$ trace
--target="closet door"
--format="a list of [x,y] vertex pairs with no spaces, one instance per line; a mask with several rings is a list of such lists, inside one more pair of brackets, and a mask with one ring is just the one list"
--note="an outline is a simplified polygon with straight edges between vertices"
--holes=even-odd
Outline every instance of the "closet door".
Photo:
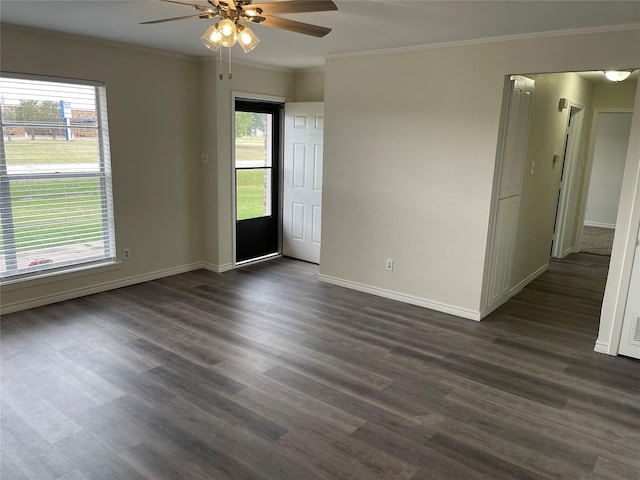
[[501,160],[499,163],[500,173],[498,189],[499,194],[495,212],[495,223],[492,240],[487,293],[487,308],[490,312],[510,297],[511,275],[520,207],[520,202],[525,166],[531,106],[531,99],[534,88],[533,80],[520,76],[512,76],[511,81],[511,88],[507,121]]

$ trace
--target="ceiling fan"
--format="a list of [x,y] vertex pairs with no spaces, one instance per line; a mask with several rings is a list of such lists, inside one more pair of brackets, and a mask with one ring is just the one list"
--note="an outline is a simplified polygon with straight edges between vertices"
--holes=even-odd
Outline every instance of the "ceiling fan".
[[[154,24],[193,18],[207,19],[220,18],[220,22],[214,27],[217,33],[209,44],[204,44],[215,51],[220,46],[229,46],[228,43],[234,44],[239,40],[242,47],[250,47],[244,51],[251,51],[259,41],[246,25],[249,22],[318,37],[322,37],[329,33],[332,29],[278,17],[272,15],[327,11],[338,10],[333,0],[289,0],[266,3],[252,4],[252,0],[207,0],[207,5],[203,5],[175,0],[161,0],[161,1],[189,6],[199,13],[191,15],[141,22],[141,24]],[[253,36],[257,40],[253,46],[247,37],[243,43],[242,33],[247,30],[251,33],[247,36]]]

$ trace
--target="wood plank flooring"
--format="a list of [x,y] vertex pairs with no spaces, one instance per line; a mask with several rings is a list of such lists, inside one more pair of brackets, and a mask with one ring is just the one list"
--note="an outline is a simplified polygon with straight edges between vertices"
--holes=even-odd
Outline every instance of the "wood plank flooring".
[[552,264],[550,270],[485,320],[479,323],[317,282],[316,266],[284,258],[221,274],[199,271],[4,316],[2,322],[1,479],[124,479],[302,479],[438,479],[640,479],[640,361],[593,353],[608,258],[580,253]]

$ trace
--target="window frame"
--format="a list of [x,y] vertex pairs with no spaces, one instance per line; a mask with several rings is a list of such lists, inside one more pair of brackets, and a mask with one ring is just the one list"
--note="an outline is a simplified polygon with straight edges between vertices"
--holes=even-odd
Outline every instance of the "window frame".
[[[8,78],[18,80],[88,86],[93,87],[96,118],[95,125],[70,125],[69,129],[78,130],[88,129],[95,131],[98,147],[97,170],[88,169],[84,171],[35,173],[8,173],[4,127],[37,128],[53,128],[62,129],[66,126],[33,121],[25,122],[16,122],[6,121],[0,111],[0,128],[3,132],[0,136],[0,199],[10,199],[9,208],[0,208],[0,230],[4,243],[2,250],[5,254],[6,265],[0,273],[0,284],[4,285],[82,270],[116,264],[115,225],[112,182],[106,90],[105,84],[101,82],[63,77],[37,75],[0,71],[0,78]],[[11,182],[29,180],[79,179],[99,179],[101,234],[103,245],[102,254],[80,256],[69,260],[59,261],[52,264],[36,265],[18,268],[14,218],[11,197]],[[11,245],[10,249],[4,248],[7,244]]]

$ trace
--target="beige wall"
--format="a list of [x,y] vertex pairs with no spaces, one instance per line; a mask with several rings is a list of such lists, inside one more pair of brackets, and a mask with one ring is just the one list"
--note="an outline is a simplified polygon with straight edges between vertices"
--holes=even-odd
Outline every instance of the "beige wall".
[[[640,30],[528,39],[329,59],[325,69],[325,157],[322,249],[320,271],[324,280],[474,318],[481,314],[489,219],[493,215],[492,190],[505,75],[527,72],[579,71],[640,65]],[[620,214],[637,229],[639,208],[634,195],[640,155],[640,147],[629,148],[636,156],[628,167],[627,203]],[[620,298],[629,279],[628,234],[611,266],[619,281],[610,298]],[[610,332],[619,312],[613,300],[602,328]],[[384,271],[384,258],[394,258],[397,264],[393,272]],[[634,135],[640,136],[640,123],[633,124]]]
[[39,34],[32,31],[3,26],[1,33],[1,57],[3,70],[102,81],[106,82],[113,183],[116,242],[119,259],[123,248],[130,248],[131,258],[112,268],[94,270],[91,274],[79,276],[65,275],[56,276],[54,281],[27,282],[2,288],[2,306],[17,305],[31,301],[45,302],[49,298],[113,286],[187,269],[201,261],[203,256],[201,167],[199,163],[200,145],[199,118],[193,113],[199,111],[198,63],[185,58],[164,55],[62,36]]
[[[325,71],[325,130],[322,239],[320,272],[324,280],[347,283],[354,288],[374,289],[380,294],[401,296],[405,300],[464,316],[476,316],[479,311],[493,168],[495,161],[503,84],[503,46],[477,45],[460,48],[446,48],[328,60]],[[384,271],[387,257],[395,260],[394,272]]]
[[593,109],[604,108],[625,108],[632,109],[634,104],[635,96],[637,88],[637,81],[633,81],[629,79],[623,82],[615,83],[604,83],[596,84],[594,88],[593,101]]
[[[575,73],[560,73],[561,74],[526,75],[535,81],[535,90],[533,94],[527,153],[515,252],[511,286],[516,287],[539,273],[548,265],[557,206],[559,186],[562,172],[562,158],[565,146],[565,136],[569,113],[569,108],[559,111],[558,105],[561,97],[585,107],[581,141],[575,173],[581,177],[575,181],[576,190],[571,201],[572,212],[568,217],[568,233],[565,244],[569,246],[575,244],[575,224],[582,174],[586,157],[588,131],[593,91],[593,85]],[[560,155],[560,160],[555,165],[552,160],[555,154]],[[531,176],[531,162],[535,162],[534,172]]]
[[312,70],[314,71],[304,71],[296,72],[294,76],[295,90],[293,101],[298,102],[322,102],[324,99],[324,71]]

